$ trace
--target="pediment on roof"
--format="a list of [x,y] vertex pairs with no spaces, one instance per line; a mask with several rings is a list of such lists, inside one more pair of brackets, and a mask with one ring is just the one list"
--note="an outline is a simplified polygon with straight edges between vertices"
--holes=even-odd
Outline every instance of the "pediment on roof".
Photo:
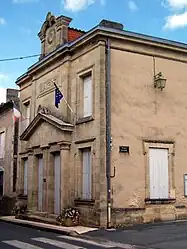
[[[50,140],[54,140],[56,135],[57,135],[57,137],[63,133],[68,133],[68,134],[72,133],[74,127],[72,124],[68,123],[65,122],[60,119],[53,116],[54,115],[48,114],[38,113],[37,115],[25,130],[21,135],[20,138],[21,140],[28,141],[34,134],[40,137],[38,138],[40,139],[44,139],[47,137],[49,141],[47,142],[53,142]],[[54,135],[53,133],[54,130]]]

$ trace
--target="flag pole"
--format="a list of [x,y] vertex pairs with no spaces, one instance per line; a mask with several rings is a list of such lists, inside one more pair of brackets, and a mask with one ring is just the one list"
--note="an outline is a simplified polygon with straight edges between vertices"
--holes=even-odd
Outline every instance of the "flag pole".
[[70,105],[68,103],[64,97],[64,100],[66,104],[72,113],[76,116]]
[[[65,102],[68,107],[75,117],[76,117],[76,115],[71,107],[68,103],[63,94],[64,103]],[[53,82],[55,87],[58,89],[58,87],[54,81]]]

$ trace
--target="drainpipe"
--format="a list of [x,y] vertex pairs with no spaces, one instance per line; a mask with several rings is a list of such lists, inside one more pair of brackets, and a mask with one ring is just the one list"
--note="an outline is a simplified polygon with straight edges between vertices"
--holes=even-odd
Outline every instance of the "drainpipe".
[[110,45],[110,41],[111,40],[107,39],[106,46],[106,169],[107,189],[107,229],[110,229],[111,227],[111,144],[112,140],[111,135],[111,56]]

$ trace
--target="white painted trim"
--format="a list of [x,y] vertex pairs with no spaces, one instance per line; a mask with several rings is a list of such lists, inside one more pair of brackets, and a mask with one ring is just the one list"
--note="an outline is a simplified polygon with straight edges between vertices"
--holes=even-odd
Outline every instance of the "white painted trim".
[[104,248],[111,248],[114,246],[112,245],[108,245],[104,243],[106,242],[102,242],[100,243],[93,241],[84,239],[75,237],[66,236],[60,235],[62,236],[57,236],[60,238],[72,241],[80,242],[96,246]]
[[8,241],[2,241],[2,242],[11,246],[14,248],[23,249],[44,249],[40,247],[38,247],[38,246],[23,242],[16,240],[12,240]]
[[40,242],[51,245],[61,248],[66,249],[85,249],[84,247],[80,246],[73,245],[71,244],[56,240],[49,239],[44,237],[39,237],[41,238],[32,238],[32,240]]

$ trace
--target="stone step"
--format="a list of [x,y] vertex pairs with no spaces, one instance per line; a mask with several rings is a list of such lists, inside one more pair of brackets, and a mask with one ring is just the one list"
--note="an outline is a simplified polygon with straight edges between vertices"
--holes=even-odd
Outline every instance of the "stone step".
[[29,221],[38,222],[48,224],[56,225],[60,225],[60,223],[55,220],[57,219],[52,218],[39,216],[35,215],[27,214],[18,214],[17,216],[16,214],[16,219],[28,220]]

